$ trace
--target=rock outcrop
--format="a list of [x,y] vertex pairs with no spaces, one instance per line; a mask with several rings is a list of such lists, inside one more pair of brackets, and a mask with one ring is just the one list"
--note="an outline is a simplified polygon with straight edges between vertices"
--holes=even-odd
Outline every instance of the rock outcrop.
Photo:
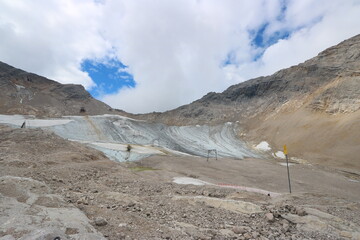
[[0,176],[0,212],[1,210],[0,220],[2,223],[0,227],[1,235],[5,235],[8,239],[19,239],[23,240],[32,239],[60,239],[64,240],[69,239],[105,239],[102,234],[98,233],[92,225],[86,215],[77,208],[66,202],[60,195],[52,194],[50,188],[45,184],[39,181],[29,178],[9,176]]

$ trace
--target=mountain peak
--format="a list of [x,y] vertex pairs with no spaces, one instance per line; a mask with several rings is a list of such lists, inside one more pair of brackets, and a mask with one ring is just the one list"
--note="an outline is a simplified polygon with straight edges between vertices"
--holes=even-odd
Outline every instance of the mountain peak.
[[0,61],[0,80],[1,94],[0,98],[1,102],[0,111],[1,114],[15,114],[34,115],[42,117],[57,117],[65,115],[78,115],[82,109],[86,111],[86,113],[91,115],[109,113],[113,112],[113,109],[107,105],[91,97],[91,95],[86,91],[82,85],[68,84],[61,84],[55,81],[13,67]]

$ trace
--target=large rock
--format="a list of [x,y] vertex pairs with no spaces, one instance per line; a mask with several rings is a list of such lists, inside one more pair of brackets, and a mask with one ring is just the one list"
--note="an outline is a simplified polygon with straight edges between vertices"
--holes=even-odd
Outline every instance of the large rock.
[[303,231],[307,231],[311,232],[313,231],[325,233],[330,229],[334,232],[338,234],[339,237],[347,237],[351,239],[356,239],[356,240],[360,239],[360,234],[359,227],[353,223],[327,213],[311,208],[304,208],[308,215],[302,216],[291,214],[285,214],[281,216],[291,222],[297,224],[297,228]]
[[98,217],[94,219],[94,222],[96,226],[104,226],[108,224],[107,220],[106,219],[101,217]]
[[8,176],[0,177],[0,223],[0,237],[7,237],[3,239],[11,239],[11,236],[17,239],[26,240],[53,240],[58,236],[61,240],[72,239],[105,239],[102,234],[98,233],[90,223],[89,219],[77,208],[65,202],[60,196],[52,194],[48,186],[41,182],[28,178]]

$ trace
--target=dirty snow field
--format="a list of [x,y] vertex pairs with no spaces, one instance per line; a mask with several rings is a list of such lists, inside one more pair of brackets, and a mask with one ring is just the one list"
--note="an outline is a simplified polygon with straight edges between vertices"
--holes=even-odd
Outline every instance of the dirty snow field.
[[[26,128],[40,128],[49,130],[66,139],[84,143],[103,152],[109,157],[117,161],[134,160],[153,155],[169,154],[182,155],[187,154],[204,157],[208,156],[208,150],[216,149],[219,157],[231,157],[241,159],[245,157],[259,157],[256,153],[251,150],[247,145],[236,136],[236,130],[239,126],[235,123],[227,123],[215,126],[200,125],[192,126],[169,126],[157,123],[149,123],[116,115],[80,116],[68,116],[57,119],[37,119],[32,116],[10,115],[0,115],[0,123],[19,127],[25,122]],[[127,144],[131,144],[131,153],[127,151]],[[214,157],[213,153],[210,157]]]

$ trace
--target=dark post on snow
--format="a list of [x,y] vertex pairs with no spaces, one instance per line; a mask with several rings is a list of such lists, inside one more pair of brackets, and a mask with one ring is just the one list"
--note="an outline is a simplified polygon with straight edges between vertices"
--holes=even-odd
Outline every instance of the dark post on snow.
[[290,194],[292,192],[291,189],[290,175],[289,171],[289,167],[288,154],[287,147],[288,146],[284,145],[284,151],[283,151],[286,157],[287,168],[288,180],[289,190]]
[[208,151],[207,160],[208,163],[210,155],[212,153],[216,154],[215,155],[217,161],[218,159],[217,154],[217,150],[215,149],[209,149]]

